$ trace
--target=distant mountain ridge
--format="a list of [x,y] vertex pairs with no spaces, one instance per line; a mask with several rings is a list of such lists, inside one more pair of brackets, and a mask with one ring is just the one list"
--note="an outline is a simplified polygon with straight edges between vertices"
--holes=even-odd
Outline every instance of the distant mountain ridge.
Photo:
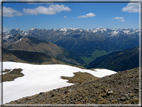
[[[36,35],[34,35],[32,36],[37,36],[37,35],[42,34],[44,37],[45,33],[47,34],[56,33],[54,32],[59,33],[55,35],[63,34],[66,35],[71,33],[73,32],[78,33],[86,31],[87,32],[91,32],[99,34],[103,34],[105,37],[114,36],[119,36],[121,34],[129,34],[127,35],[137,34],[139,33],[139,29],[134,29],[130,28],[122,29],[121,28],[113,29],[100,27],[100,28],[89,29],[75,28],[71,28],[55,29],[43,29],[33,28],[27,31],[24,31],[20,29],[12,29],[8,31],[3,32],[4,34],[4,36],[11,36],[16,34],[23,35],[30,35],[30,37],[32,33]],[[8,37],[4,37],[5,39]],[[35,32],[37,33],[34,33]]]
[[[138,41],[139,37],[139,29],[129,29],[131,28],[123,29],[112,29],[100,27],[100,28],[89,29],[73,28],[54,29],[41,29],[33,28],[27,31],[24,31],[20,29],[12,29],[9,31],[3,32],[3,40],[7,40],[10,37],[14,36],[16,34],[23,36],[32,36],[37,38],[40,39],[46,40],[53,43],[56,43],[66,38],[72,37],[74,38],[87,37],[86,39],[93,38],[89,36],[92,35],[94,36],[92,37],[98,36],[104,40],[105,39],[115,43],[120,46],[122,48],[120,45],[119,40],[122,44],[123,43],[127,42],[127,39],[132,40]],[[135,46],[133,43],[134,47],[136,47],[136,43]],[[128,49],[127,47],[123,49]],[[118,42],[116,43],[116,39]]]
[[9,39],[3,41],[3,48],[5,48],[9,50],[16,50],[23,51],[34,52],[38,52],[43,53],[51,57],[53,57],[57,60],[58,60],[69,63],[77,65],[79,65],[85,62],[80,58],[77,56],[76,56],[65,49],[61,47],[57,46],[57,45],[44,40],[40,40],[36,38],[27,36],[15,35],[14,36],[9,38]]
[[9,31],[3,33],[3,41],[9,41],[10,43],[10,38],[13,38],[15,34],[21,35],[21,39],[25,36],[30,37],[34,37],[41,40],[45,40],[49,42],[51,42],[57,45],[66,49],[76,55],[82,58],[85,62],[87,64],[93,60],[97,57],[105,55],[115,51],[123,50],[136,47],[139,46],[139,29],[129,29],[131,28],[125,29],[110,29],[101,27],[99,28],[89,29],[73,28],[53,29],[41,29],[33,28],[27,31],[25,31],[18,29],[13,29]]

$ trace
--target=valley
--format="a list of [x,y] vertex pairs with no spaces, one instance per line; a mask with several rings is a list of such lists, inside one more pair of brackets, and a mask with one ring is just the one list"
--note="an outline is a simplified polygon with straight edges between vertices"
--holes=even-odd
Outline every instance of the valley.
[[82,56],[81,58],[85,61],[86,65],[87,64],[91,62],[96,59],[96,58],[107,54],[107,53],[108,52],[104,51],[97,50],[95,51],[91,54],[91,57]]
[[[75,29],[71,28],[57,29],[40,29],[34,28],[27,31],[24,31],[20,29],[11,29],[10,31],[4,32],[3,41],[3,48],[8,49],[6,50],[11,50],[19,56],[16,56],[13,61],[20,61],[24,62],[22,58],[23,57],[24,59],[28,59],[28,57],[20,56],[22,52],[28,52],[24,55],[27,56],[31,54],[31,52],[36,52],[33,54],[38,54],[38,59],[35,58],[37,57],[32,57],[33,55],[31,56],[29,60],[25,61],[25,62],[32,63],[42,64],[47,63],[58,63],[63,64],[76,65],[81,67],[88,68],[94,67],[95,68],[99,67],[114,69],[114,66],[120,65],[121,66],[125,66],[129,65],[125,63],[124,65],[120,64],[120,61],[117,60],[117,64],[113,65],[99,66],[96,65],[92,66],[92,63],[98,60],[99,56],[100,58],[106,55],[111,55],[116,52],[119,51],[125,51],[125,50],[134,48],[139,46],[139,33],[138,29],[112,29],[106,28],[100,27],[102,28],[86,29],[77,28]],[[3,53],[5,62],[7,60],[12,61],[12,57],[9,58],[11,59],[5,57],[5,53],[4,55]],[[131,65],[135,65],[134,67],[138,67],[138,63],[136,64],[134,63],[136,62],[131,61]],[[138,54],[139,52],[137,50],[136,60],[138,61]],[[127,70],[127,66],[126,69],[120,69],[124,67],[120,67],[119,71],[120,70]],[[103,63],[103,60],[100,61]],[[125,60],[124,56],[123,59]],[[42,56],[43,54],[44,58]]]
[[113,52],[107,55],[105,55],[101,57],[100,57],[93,61],[88,64],[89,65],[88,68],[103,68],[110,69],[116,71],[123,71],[129,69],[135,68],[139,66],[139,47],[135,47],[137,48],[133,48],[122,51],[119,51]]

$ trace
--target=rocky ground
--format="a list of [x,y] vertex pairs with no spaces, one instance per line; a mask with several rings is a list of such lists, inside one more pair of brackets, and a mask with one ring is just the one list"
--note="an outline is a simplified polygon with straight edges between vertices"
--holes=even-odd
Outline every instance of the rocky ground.
[[45,92],[40,92],[40,93],[33,96],[27,97],[8,103],[9,104],[139,104],[139,68],[135,68],[133,69],[124,71],[108,76],[101,78],[101,79],[86,81],[80,84],[79,83],[75,85],[70,86],[52,90],[53,91]]
[[61,76],[62,79],[64,79],[68,80],[68,83],[72,83],[76,84],[80,83],[79,84],[92,80],[96,80],[100,78],[93,76],[93,75],[86,72],[82,72],[78,71],[80,72],[75,72],[73,77],[71,77]]
[[[16,78],[24,76],[24,74],[20,72],[23,70],[20,68],[16,69],[13,69],[12,71],[8,69],[7,69],[2,72],[7,74],[3,74],[2,79],[3,82],[8,81],[14,81],[15,78],[16,80]],[[10,72],[9,73],[9,71],[10,71]]]

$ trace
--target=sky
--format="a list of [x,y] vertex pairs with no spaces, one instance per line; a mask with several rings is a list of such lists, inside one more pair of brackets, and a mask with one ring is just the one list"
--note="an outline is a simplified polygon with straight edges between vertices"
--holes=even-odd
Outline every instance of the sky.
[[45,29],[51,29],[70,28],[74,28],[91,29],[101,27],[114,29],[119,28],[139,28],[139,3],[102,3],[104,2],[98,3],[67,3],[61,2],[63,3],[3,3],[3,25],[4,31],[12,29],[18,28],[22,30],[28,30],[32,28]]

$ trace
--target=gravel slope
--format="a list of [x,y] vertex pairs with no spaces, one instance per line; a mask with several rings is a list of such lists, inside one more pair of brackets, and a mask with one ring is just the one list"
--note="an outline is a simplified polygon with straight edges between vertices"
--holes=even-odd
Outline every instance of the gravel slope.
[[139,104],[139,68],[135,68],[133,69],[124,71],[108,76],[102,78],[95,81],[87,81],[81,84],[78,84],[53,90],[48,92],[42,92],[38,94],[33,96],[27,97],[8,103],[9,104]]

